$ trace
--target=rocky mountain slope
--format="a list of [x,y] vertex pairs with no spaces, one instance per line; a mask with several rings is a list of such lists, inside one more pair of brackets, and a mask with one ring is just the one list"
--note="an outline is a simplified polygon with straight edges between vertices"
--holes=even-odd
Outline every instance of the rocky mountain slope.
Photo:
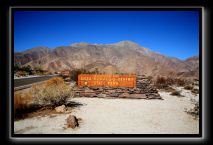
[[82,42],[83,43],[77,43],[70,46],[64,46],[58,47],[54,49],[50,49],[46,47],[41,47],[30,49],[26,51],[22,52],[18,52],[14,54],[14,64],[25,65],[30,65],[33,67],[39,66],[43,68],[53,72],[58,71],[65,69],[80,69],[82,68],[91,71],[97,70],[104,73],[132,73],[148,75],[163,75],[174,74],[182,76],[191,76],[189,75],[198,76],[199,74],[199,57],[195,57],[189,58],[184,61],[174,58],[169,57],[159,54],[130,41],[122,41],[117,43],[111,44],[90,44]]

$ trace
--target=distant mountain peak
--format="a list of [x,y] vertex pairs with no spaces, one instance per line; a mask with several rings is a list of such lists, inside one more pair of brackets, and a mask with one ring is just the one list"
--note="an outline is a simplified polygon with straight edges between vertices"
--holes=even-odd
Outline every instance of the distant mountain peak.
[[84,46],[91,45],[89,43],[85,42],[81,42],[79,43],[75,43],[70,46]]
[[128,40],[123,40],[125,41],[121,41],[114,44],[116,45],[123,46],[128,46],[126,45],[131,46],[140,46],[138,44],[132,41]]
[[132,44],[136,44],[136,43],[130,40],[124,40],[117,42],[120,43],[127,43]]

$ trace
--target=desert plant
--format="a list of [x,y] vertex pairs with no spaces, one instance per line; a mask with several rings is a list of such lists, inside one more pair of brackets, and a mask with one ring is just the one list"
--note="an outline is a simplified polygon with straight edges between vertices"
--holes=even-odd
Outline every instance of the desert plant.
[[186,83],[187,82],[183,79],[179,78],[175,78],[175,84],[179,86],[184,86]]
[[59,77],[55,77],[41,84],[34,85],[32,86],[31,91],[34,101],[34,103],[43,105],[47,105],[56,106],[61,105],[66,103],[68,99],[74,96],[74,90],[73,92],[74,86],[70,86],[66,85],[63,79]]
[[168,88],[168,86],[175,85],[179,86],[183,86],[187,83],[186,82],[184,79],[172,77],[168,76],[169,77],[158,76],[155,81],[155,85],[157,88],[162,89]]
[[152,76],[148,76],[147,78],[148,80],[152,80],[154,78]]
[[27,109],[25,108],[29,107],[30,102],[31,104],[32,99],[32,95],[29,93],[27,93],[15,92],[14,97],[14,113],[16,113],[16,110]]
[[187,90],[192,90],[193,88],[193,86],[191,85],[187,85],[183,88]]
[[166,79],[164,77],[160,77],[158,76],[155,82],[155,85],[159,88],[163,88],[167,86],[166,83]]
[[195,117],[196,120],[199,116],[199,102],[194,99],[191,99],[191,100],[194,105],[194,107],[190,109],[186,109],[185,112],[188,112],[186,113],[190,114]]
[[194,88],[190,91],[195,94],[199,94],[199,89],[195,88]]
[[28,75],[28,73],[24,71],[17,71],[16,74],[18,76],[24,76]]

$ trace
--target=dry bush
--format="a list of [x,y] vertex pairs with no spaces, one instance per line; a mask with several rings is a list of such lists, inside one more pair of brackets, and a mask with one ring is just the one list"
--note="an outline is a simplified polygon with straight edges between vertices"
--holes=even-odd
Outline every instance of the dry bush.
[[166,82],[166,78],[164,77],[160,77],[158,76],[155,82],[155,85],[158,86],[156,87],[161,89],[167,87],[168,86]]
[[28,108],[32,100],[32,95],[29,93],[27,93],[15,92],[14,97],[14,112],[15,114],[17,110],[20,110]]
[[24,76],[28,75],[28,73],[24,71],[17,71],[15,74],[18,76]]
[[148,76],[147,79],[149,80],[153,80],[153,77],[152,76]]
[[199,102],[194,100],[193,98],[192,100],[191,100],[194,105],[194,107],[190,109],[185,109],[185,113],[186,111],[189,115],[190,114],[195,117],[195,119],[199,118]]
[[186,80],[179,78],[175,78],[175,80],[174,81],[176,85],[180,86],[184,86],[186,84]]
[[32,86],[31,91],[34,101],[35,104],[46,105],[56,106],[61,105],[66,103],[68,99],[74,96],[74,90],[73,92],[74,86],[70,86],[66,85],[63,79],[59,77],[55,77],[41,84],[35,85]]
[[193,88],[193,86],[189,85],[187,85],[183,88],[187,90],[192,90]]
[[160,89],[164,89],[168,88],[168,86],[174,85],[183,86],[187,83],[186,82],[184,79],[172,77],[169,76],[169,77],[158,76],[155,81],[155,83],[156,87]]
[[194,88],[190,91],[195,94],[199,94],[199,89],[195,88]]
[[171,95],[177,96],[181,96],[181,92],[176,90],[172,92]]

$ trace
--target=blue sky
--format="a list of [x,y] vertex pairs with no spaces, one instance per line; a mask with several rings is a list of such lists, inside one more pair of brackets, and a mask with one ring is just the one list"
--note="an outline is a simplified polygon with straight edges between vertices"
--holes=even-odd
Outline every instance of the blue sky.
[[45,46],[50,48],[54,48],[60,46],[67,46],[74,43],[83,42],[102,44],[109,44],[118,42],[124,40],[128,40],[133,41],[144,47],[148,48],[156,52],[163,54],[167,56],[176,57],[180,59],[185,59],[192,56],[199,55],[199,13],[196,11],[16,11],[14,15],[14,48],[16,53],[28,49],[40,46]]

